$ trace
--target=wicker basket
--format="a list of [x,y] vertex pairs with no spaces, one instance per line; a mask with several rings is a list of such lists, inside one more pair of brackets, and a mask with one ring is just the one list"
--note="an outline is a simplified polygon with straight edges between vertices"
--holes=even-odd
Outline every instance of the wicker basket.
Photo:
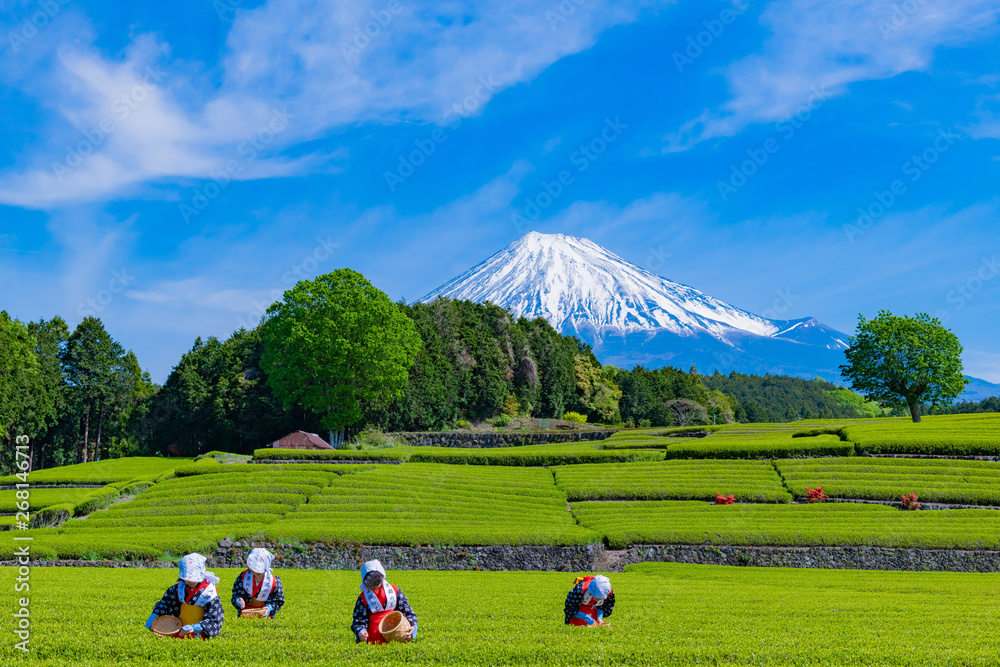
[[409,621],[398,611],[392,611],[380,620],[379,625],[379,631],[387,642],[402,642],[411,628]]
[[179,618],[169,615],[162,615],[154,619],[150,629],[159,636],[174,636],[181,630],[183,623]]
[[239,614],[241,618],[247,617],[256,618],[266,617],[268,615],[268,611],[266,607],[244,607]]

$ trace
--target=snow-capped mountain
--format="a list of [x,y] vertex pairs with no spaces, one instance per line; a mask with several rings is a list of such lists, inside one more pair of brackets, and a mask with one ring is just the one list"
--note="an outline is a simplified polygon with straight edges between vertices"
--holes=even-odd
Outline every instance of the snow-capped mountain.
[[[839,365],[845,362],[844,353],[850,337],[811,318],[783,320],[765,318],[719,300],[686,285],[673,282],[626,261],[588,239],[532,232],[420,299],[425,302],[439,297],[480,302],[488,301],[505,308],[518,317],[542,317],[562,333],[575,335],[590,344],[601,362],[627,367],[639,364],[652,368],[669,365],[685,369],[693,365],[703,373],[720,372],[766,373],[821,378],[841,384]],[[995,394],[997,386],[977,380],[962,398],[976,400]]]
[[658,335],[668,332],[683,337],[708,337],[734,347],[748,334],[758,337],[778,338],[835,350],[846,349],[847,336],[827,328],[811,318],[791,321],[767,319],[721,301],[691,287],[673,282],[626,261],[590,240],[557,234],[530,232],[493,256],[420,299],[426,302],[440,296],[455,299],[492,302],[509,310],[515,315],[529,318],[542,317],[562,332],[576,334],[600,349],[604,340],[639,333]]

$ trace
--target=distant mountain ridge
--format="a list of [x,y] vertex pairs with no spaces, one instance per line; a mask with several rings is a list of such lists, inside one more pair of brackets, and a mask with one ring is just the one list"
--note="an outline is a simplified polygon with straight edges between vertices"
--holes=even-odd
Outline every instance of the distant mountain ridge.
[[702,372],[779,374],[810,378],[818,377],[843,385],[838,366],[843,363],[849,335],[828,327],[812,317],[786,321],[766,318],[721,301],[687,285],[676,283],[630,263],[592,241],[566,235],[531,232],[418,300],[426,303],[438,297],[478,302],[489,301],[508,310],[517,317],[543,318],[562,333],[575,335],[589,344],[602,362],[627,367],[639,364],[652,368],[668,365],[683,368],[695,366]]

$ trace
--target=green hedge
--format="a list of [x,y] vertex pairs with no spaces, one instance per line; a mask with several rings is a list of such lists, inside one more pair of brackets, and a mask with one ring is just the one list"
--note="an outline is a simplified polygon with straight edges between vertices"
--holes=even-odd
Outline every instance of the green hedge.
[[687,458],[744,459],[765,459],[799,457],[832,456],[852,456],[855,451],[853,443],[842,441],[833,435],[822,435],[808,438],[761,440],[716,440],[711,436],[690,444],[672,445],[666,449],[667,459]]
[[227,504],[242,504],[264,506],[271,504],[278,504],[295,506],[305,501],[306,497],[300,494],[280,493],[221,493],[213,495],[186,496],[186,495],[151,497],[147,493],[128,504],[130,508],[151,507],[168,507],[181,504],[188,506]]
[[579,443],[562,443],[495,448],[403,447],[371,451],[345,450],[317,450],[261,449],[255,451],[254,458],[260,460],[296,459],[301,460],[347,460],[352,459],[399,460],[414,463],[435,463],[502,466],[522,466],[537,467],[561,464],[659,460],[663,459],[663,452],[621,451],[599,449],[600,442],[583,442]]
[[[122,531],[112,530],[88,530],[59,528],[24,531],[23,535],[34,537],[30,547],[34,558],[144,560],[150,558],[159,558],[168,553],[175,558],[190,552],[211,554],[222,538],[241,539],[260,534],[265,526],[261,524],[224,525],[183,527],[133,528],[127,531],[127,539],[123,539]],[[0,540],[0,559],[9,558],[18,544]]]
[[101,516],[109,518],[183,516],[222,514],[252,514],[256,513],[271,514],[284,514],[294,509],[293,505],[268,503],[263,505],[242,503],[230,504],[220,503],[192,505],[188,504],[182,504],[162,506],[132,506],[132,503],[123,503],[112,507]]
[[270,483],[263,481],[259,483],[237,484],[213,484],[198,486],[189,486],[175,487],[168,482],[158,485],[157,488],[144,494],[142,500],[169,498],[216,496],[226,494],[295,494],[308,497],[320,491],[321,487],[317,485]]
[[279,473],[288,474],[327,474],[331,473],[339,475],[350,474],[373,468],[372,465],[356,464],[313,464],[309,463],[297,464],[252,464],[248,463],[219,466],[209,469],[196,465],[178,467],[175,472],[178,478],[188,478],[196,476],[230,474],[245,475],[275,474]]
[[90,494],[74,506],[74,516],[79,516],[87,514],[97,510],[105,509],[121,496],[119,490],[113,486],[107,486]]
[[31,528],[38,528],[60,526],[74,515],[75,503],[64,503],[47,507],[35,513],[31,517]]
[[335,460],[407,460],[413,447],[395,447],[376,450],[349,450],[343,449],[325,450],[316,450],[267,448],[254,450],[253,460],[314,460],[318,461]]
[[[78,503],[100,489],[90,488],[30,488],[19,491],[23,494],[27,490],[30,511],[36,511],[52,505],[71,503]],[[0,512],[11,513],[23,511],[19,505],[25,501],[17,498],[18,489],[0,491]]]
[[272,523],[280,518],[279,514],[259,513],[231,514],[214,514],[159,516],[137,516],[127,517],[105,516],[98,517],[92,516],[84,520],[69,521],[62,526],[68,530],[106,530],[114,528],[135,527],[168,527],[222,525],[233,525],[245,523],[262,524]]

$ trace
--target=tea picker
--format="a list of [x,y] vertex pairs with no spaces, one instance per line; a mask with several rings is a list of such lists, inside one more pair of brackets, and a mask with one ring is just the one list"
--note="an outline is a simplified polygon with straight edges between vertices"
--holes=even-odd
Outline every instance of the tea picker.
[[612,614],[615,603],[615,598],[609,578],[600,574],[596,576],[579,577],[575,579],[573,587],[567,597],[564,608],[565,623],[569,625],[580,626],[609,625],[603,619]]
[[204,639],[218,635],[221,631],[224,615],[222,604],[215,586],[219,579],[205,569],[206,557],[196,553],[185,555],[179,562],[179,581],[166,590],[162,598],[154,607],[153,612],[147,620],[146,627],[160,636],[172,636],[178,638],[200,638]]
[[237,610],[239,617],[250,616],[274,617],[284,603],[283,587],[280,578],[274,574],[270,566],[274,555],[264,548],[253,548],[247,558],[247,569],[240,573],[233,584],[231,602]]
[[417,619],[405,595],[395,586],[386,581],[384,568],[378,560],[365,562],[361,570],[362,580],[361,592],[354,607],[352,622],[352,629],[359,643],[365,641],[371,644],[382,644],[390,641],[407,642],[415,638],[417,633]]

